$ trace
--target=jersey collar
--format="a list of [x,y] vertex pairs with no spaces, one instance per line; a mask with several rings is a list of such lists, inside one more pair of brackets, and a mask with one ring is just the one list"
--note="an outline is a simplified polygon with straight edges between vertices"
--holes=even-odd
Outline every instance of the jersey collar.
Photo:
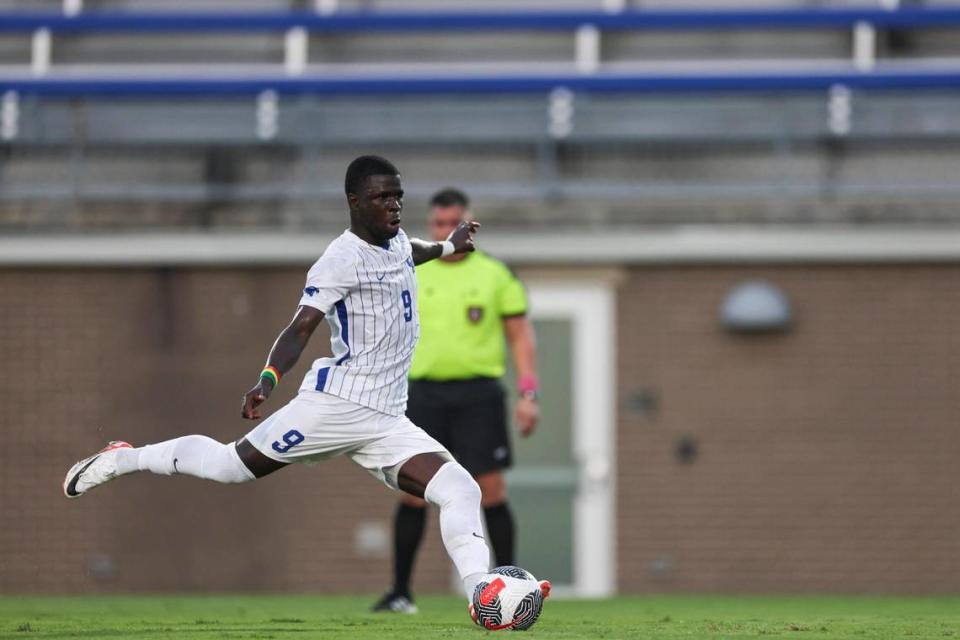
[[385,251],[389,251],[393,241],[393,239],[388,240],[386,247],[369,243],[358,236],[348,228],[345,230],[344,235],[348,237],[351,241],[362,246],[378,249]]

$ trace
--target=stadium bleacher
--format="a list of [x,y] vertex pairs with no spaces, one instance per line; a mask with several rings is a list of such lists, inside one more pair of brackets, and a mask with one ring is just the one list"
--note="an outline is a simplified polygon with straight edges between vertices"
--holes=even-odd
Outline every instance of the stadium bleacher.
[[960,4],[775,2],[749,7],[685,8],[674,3],[563,2],[493,4],[453,11],[447,3],[356,2],[188,3],[66,1],[60,11],[37,12],[36,3],[8,2],[0,6],[0,228],[11,231],[47,228],[259,227],[326,228],[341,225],[340,167],[356,152],[379,150],[398,160],[406,174],[410,203],[417,205],[434,188],[453,182],[471,190],[485,219],[521,227],[548,218],[570,226],[597,224],[852,221],[910,222],[955,219],[952,155],[960,139],[960,50]]

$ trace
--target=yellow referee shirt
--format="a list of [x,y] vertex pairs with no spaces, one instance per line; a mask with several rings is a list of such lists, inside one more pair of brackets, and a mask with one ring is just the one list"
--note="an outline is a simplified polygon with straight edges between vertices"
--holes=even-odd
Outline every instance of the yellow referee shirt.
[[421,329],[409,376],[415,380],[459,380],[477,377],[501,377],[505,370],[505,344],[502,317],[527,313],[527,297],[523,285],[502,262],[476,250],[460,261],[448,262],[438,259],[417,266],[418,309]]

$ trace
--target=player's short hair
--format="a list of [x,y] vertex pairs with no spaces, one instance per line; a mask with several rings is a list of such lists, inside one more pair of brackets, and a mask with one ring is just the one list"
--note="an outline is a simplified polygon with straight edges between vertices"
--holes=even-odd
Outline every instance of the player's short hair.
[[392,163],[383,157],[372,155],[365,155],[354,159],[349,165],[346,172],[344,185],[346,194],[358,194],[363,189],[364,183],[368,177],[376,175],[387,175],[394,176],[400,173]]
[[460,206],[465,209],[469,208],[469,198],[463,191],[453,188],[445,188],[435,193],[431,198],[429,202],[429,207],[443,207]]

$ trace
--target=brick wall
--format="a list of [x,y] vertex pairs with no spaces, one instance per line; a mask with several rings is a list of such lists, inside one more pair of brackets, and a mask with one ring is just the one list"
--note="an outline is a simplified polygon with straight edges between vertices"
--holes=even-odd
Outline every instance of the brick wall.
[[[960,266],[859,267],[639,269],[632,271],[619,296],[620,375],[619,506],[619,585],[624,591],[843,592],[960,592],[960,510],[958,504],[960,441],[960,332]],[[725,334],[718,325],[718,310],[725,292],[742,278],[765,278],[785,290],[796,310],[796,326],[789,335],[744,337]],[[698,443],[698,456],[690,463],[678,462],[673,450],[684,436]]]
[[[347,460],[290,468],[250,485],[224,486],[184,477],[158,478],[144,474],[124,479],[73,502],[62,497],[60,484],[69,464],[117,437],[139,444],[200,432],[228,442],[242,436],[253,424],[239,418],[240,397],[255,380],[270,344],[294,310],[303,275],[303,270],[79,270],[0,271],[0,358],[8,367],[3,401],[0,405],[0,592],[240,590],[380,591],[389,583],[389,560],[355,550],[355,529],[359,523],[387,524],[393,509],[394,493]],[[450,571],[433,522],[415,579],[422,591],[446,590]],[[330,349],[325,328],[269,404],[276,409],[294,394],[311,359]]]
[[[960,311],[960,266],[902,266],[898,267],[672,268],[630,270],[619,295],[620,430],[618,471],[619,585],[623,591],[780,591],[957,592],[960,586],[960,512],[957,508],[960,341],[955,325]],[[389,581],[389,559],[355,548],[356,528],[364,523],[385,526],[393,506],[393,494],[346,460],[289,469],[247,486],[218,486],[190,478],[133,476],[72,502],[63,499],[59,483],[71,462],[115,437],[143,443],[199,431],[228,442],[251,426],[239,418],[240,395],[250,386],[277,331],[291,315],[302,269],[83,270],[0,270],[0,356],[7,367],[0,417],[0,592],[181,591],[185,590],[378,591]],[[745,277],[764,277],[782,287],[796,307],[796,327],[788,336],[729,336],[717,326],[718,305],[728,288]],[[450,570],[433,521],[415,581],[422,592],[446,590]],[[309,360],[328,349],[324,331],[270,404],[278,408],[295,390]],[[695,440],[699,453],[691,463],[678,463],[673,449],[682,436]]]

